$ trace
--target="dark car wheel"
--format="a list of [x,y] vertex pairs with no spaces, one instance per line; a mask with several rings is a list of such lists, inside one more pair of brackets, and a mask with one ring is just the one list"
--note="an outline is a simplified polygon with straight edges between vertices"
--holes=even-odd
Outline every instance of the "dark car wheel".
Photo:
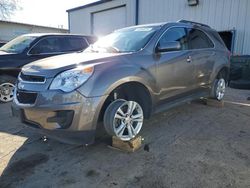
[[140,131],[142,127],[144,118],[143,114],[143,110],[142,108],[137,102],[133,101],[127,101],[120,99],[118,99],[111,103],[107,108],[104,115],[104,126],[108,134],[112,136],[115,136],[122,140],[126,141],[130,140],[136,136]]
[[14,94],[15,84],[16,78],[9,76],[1,76],[0,79],[0,102],[9,102],[13,100]]

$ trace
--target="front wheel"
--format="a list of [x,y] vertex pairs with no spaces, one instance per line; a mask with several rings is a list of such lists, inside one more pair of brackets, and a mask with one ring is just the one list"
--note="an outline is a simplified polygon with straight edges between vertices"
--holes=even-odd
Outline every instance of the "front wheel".
[[0,102],[4,102],[4,103],[12,101],[14,96],[15,80],[17,80],[13,77],[9,76],[4,76],[0,78]]
[[106,110],[104,116],[104,126],[108,134],[112,136],[115,136],[124,141],[128,141],[137,136],[140,131],[142,127],[144,118],[143,114],[143,110],[139,103],[135,101],[127,101],[120,99],[118,99],[111,103]]

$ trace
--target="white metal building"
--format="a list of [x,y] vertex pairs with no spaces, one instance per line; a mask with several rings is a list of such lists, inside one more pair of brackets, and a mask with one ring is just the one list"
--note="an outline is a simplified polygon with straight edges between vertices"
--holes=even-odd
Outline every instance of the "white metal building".
[[6,21],[0,20],[0,42],[7,42],[18,36],[23,34],[34,33],[67,33],[68,31],[69,30],[63,29],[50,27],[34,25],[30,24],[21,23]]
[[190,20],[207,24],[219,31],[223,31],[222,35],[226,41],[229,48],[236,54],[250,54],[250,21],[248,20],[250,17],[250,0],[102,0],[97,2],[68,10],[69,20],[69,27],[70,33],[104,35],[116,29],[133,25],[160,22],[176,21],[182,19]]

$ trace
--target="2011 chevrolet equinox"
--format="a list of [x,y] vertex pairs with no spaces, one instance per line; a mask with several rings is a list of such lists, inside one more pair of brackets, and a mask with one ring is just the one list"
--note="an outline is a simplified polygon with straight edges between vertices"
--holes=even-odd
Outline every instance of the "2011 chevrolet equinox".
[[107,133],[126,141],[132,139],[140,132],[145,118],[149,118],[152,114],[196,98],[207,97],[221,100],[224,96],[229,69],[230,54],[216,31],[203,24],[183,20],[178,22],[135,26],[118,30],[102,38],[83,52],[54,57],[34,62],[23,67],[18,79],[14,97],[13,113],[20,116],[23,122],[44,134],[68,143],[93,144],[98,121],[102,121]]

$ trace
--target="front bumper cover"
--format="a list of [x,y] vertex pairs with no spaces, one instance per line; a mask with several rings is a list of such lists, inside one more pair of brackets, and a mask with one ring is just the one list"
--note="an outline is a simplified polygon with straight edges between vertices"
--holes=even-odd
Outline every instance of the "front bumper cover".
[[40,133],[48,136],[65,143],[74,144],[89,144],[94,143],[96,126],[103,99],[105,97],[99,97],[87,98],[82,95],[77,91],[74,91],[70,93],[66,93],[59,91],[52,91],[49,90],[41,92],[37,92],[37,97],[34,104],[21,104],[18,100],[16,96],[16,90],[14,100],[12,107],[12,111],[14,116],[18,116],[21,120],[25,124]]

